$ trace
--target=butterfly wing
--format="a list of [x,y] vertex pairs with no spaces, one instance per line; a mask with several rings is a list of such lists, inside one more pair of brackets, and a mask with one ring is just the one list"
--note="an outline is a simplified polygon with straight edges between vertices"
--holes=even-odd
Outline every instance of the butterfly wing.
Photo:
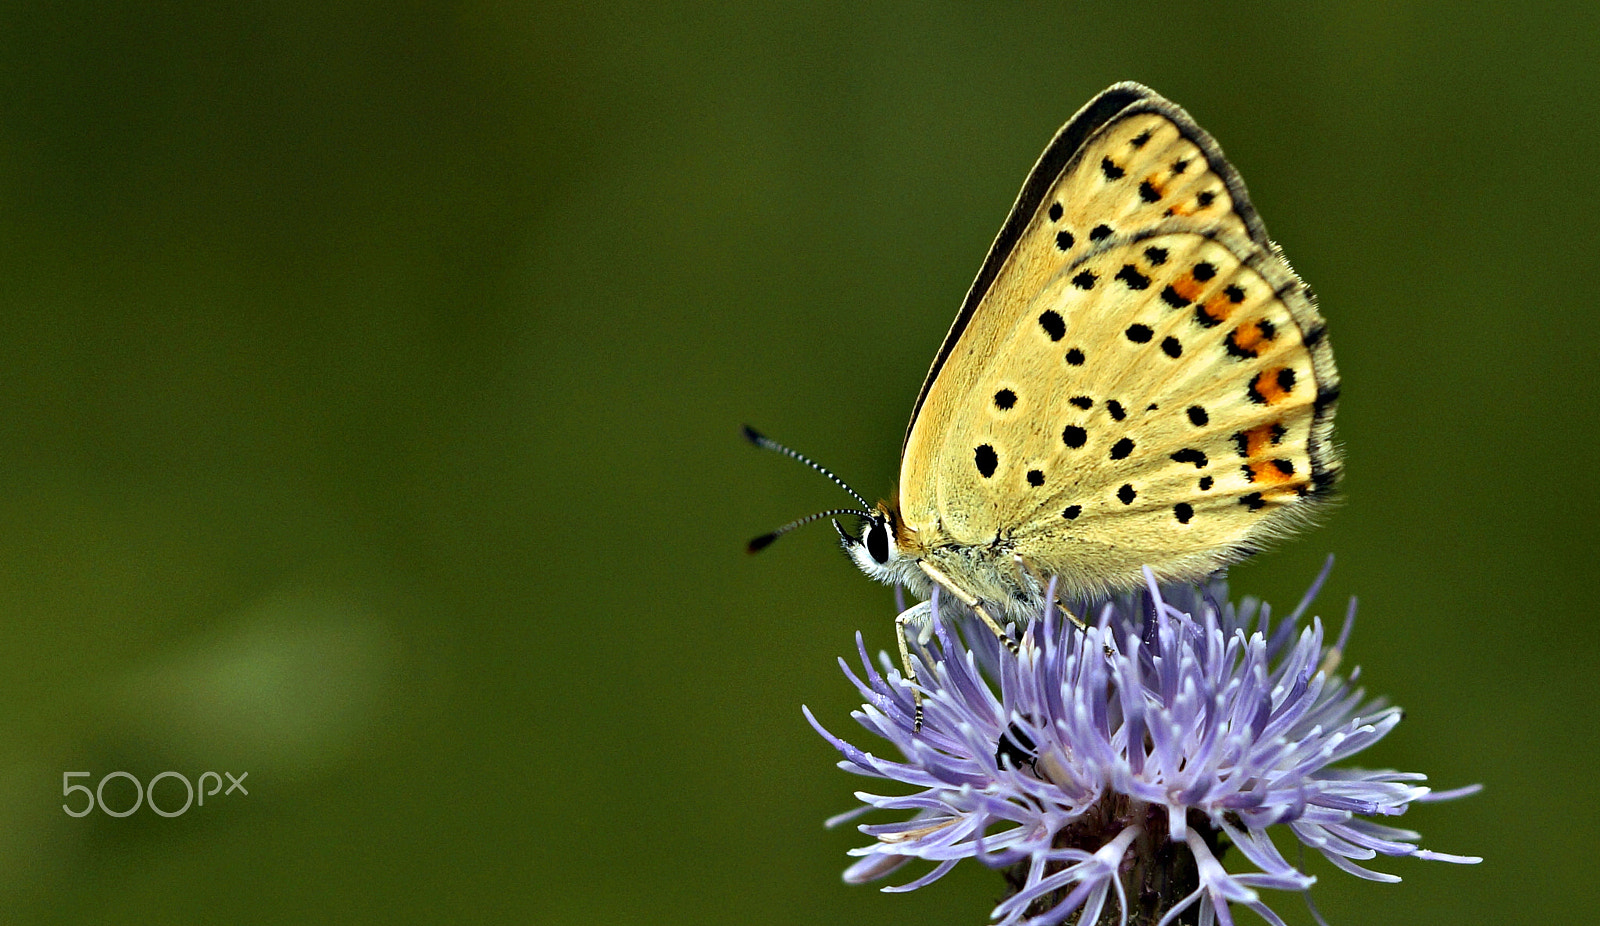
[[1339,464],[1330,431],[1339,382],[1320,316],[1308,291],[1268,239],[1240,180],[1215,143],[1178,107],[1137,84],[1118,84],[1096,98],[1061,131],[1034,168],[931,369],[907,431],[900,481],[901,515],[929,543],[1002,544],[1079,592],[1130,587],[1148,564],[1164,579],[1198,578],[1300,522],[1337,478]]

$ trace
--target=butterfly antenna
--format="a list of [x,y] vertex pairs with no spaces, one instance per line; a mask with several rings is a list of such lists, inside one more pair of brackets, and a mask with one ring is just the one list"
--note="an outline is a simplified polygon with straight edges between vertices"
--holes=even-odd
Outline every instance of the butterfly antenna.
[[870,510],[872,506],[869,502],[831,471],[804,455],[772,440],[745,424],[742,431],[747,440],[758,447],[780,453],[804,464],[819,472],[851,495],[866,509]]
[[754,554],[765,548],[781,536],[799,527],[823,518],[834,517],[842,515],[854,515],[862,517],[871,517],[871,512],[862,510],[850,509],[835,509],[811,515],[791,522],[773,531],[755,538],[750,541],[747,546],[747,552]]
[[819,472],[847,492],[861,504],[862,509],[833,509],[795,520],[775,530],[752,539],[747,546],[747,551],[753,554],[765,548],[781,536],[797,528],[821,519],[843,515],[853,515],[865,518],[872,518],[872,506],[858,493],[831,471],[802,454],[772,440],[747,425],[743,427],[744,436],[755,446],[782,454],[798,461]]

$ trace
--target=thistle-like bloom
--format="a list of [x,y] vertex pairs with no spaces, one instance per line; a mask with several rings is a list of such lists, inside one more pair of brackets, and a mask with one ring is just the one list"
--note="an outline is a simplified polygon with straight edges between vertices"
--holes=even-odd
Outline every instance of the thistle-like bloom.
[[[926,604],[933,637],[914,646],[925,687],[925,723],[915,732],[912,693],[885,657],[878,672],[857,637],[864,674],[845,671],[867,702],[853,717],[897,748],[904,760],[883,759],[831,735],[806,711],[814,727],[843,754],[845,770],[909,785],[914,791],[899,797],[857,792],[864,805],[829,822],[833,825],[875,808],[910,813],[900,821],[859,827],[876,842],[851,852],[864,857],[844,873],[853,884],[882,878],[915,858],[936,863],[924,877],[884,890],[907,891],[929,884],[966,857],[1006,871],[1012,891],[991,914],[1001,924],[1110,923],[1232,922],[1230,906],[1248,907],[1270,923],[1283,922],[1261,899],[1260,889],[1304,892],[1316,880],[1287,861],[1272,844],[1267,828],[1279,823],[1342,870],[1375,881],[1400,880],[1357,864],[1383,854],[1472,864],[1480,859],[1420,850],[1417,833],[1368,820],[1403,813],[1412,802],[1448,799],[1476,791],[1431,792],[1421,774],[1330,767],[1381,739],[1402,719],[1399,709],[1368,698],[1335,670],[1353,618],[1353,605],[1337,644],[1325,646],[1320,620],[1300,629],[1297,623],[1326,576],[1326,568],[1295,612],[1274,626],[1267,606],[1247,601],[1235,609],[1221,580],[1201,588],[1155,587],[1084,609],[1095,625],[1083,632],[1049,608],[1026,628],[1016,657],[970,618],[951,626],[934,601]],[[1230,874],[1218,860],[1231,846],[1255,870]]]

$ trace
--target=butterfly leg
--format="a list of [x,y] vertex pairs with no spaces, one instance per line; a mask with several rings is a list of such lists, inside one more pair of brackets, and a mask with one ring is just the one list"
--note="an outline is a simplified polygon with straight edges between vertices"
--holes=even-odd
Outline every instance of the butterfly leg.
[[[1033,580],[1040,590],[1045,590],[1049,588],[1049,584],[1035,568],[1031,562],[1021,555],[1013,553],[1014,560]],[[1054,603],[1066,618],[1081,631],[1086,632],[1089,627],[1079,618],[1062,601],[1058,600]]]
[[918,684],[917,674],[909,652],[907,632],[909,623],[917,618],[914,608],[905,610],[896,617],[897,641],[905,677],[912,690],[914,702],[914,713],[913,734],[920,732],[924,717],[923,696]]
[[919,560],[917,564],[926,575],[976,613],[991,631],[1007,648],[1014,656],[1019,650],[1017,642],[1011,638],[982,604],[977,597],[962,589],[942,571],[925,560]]

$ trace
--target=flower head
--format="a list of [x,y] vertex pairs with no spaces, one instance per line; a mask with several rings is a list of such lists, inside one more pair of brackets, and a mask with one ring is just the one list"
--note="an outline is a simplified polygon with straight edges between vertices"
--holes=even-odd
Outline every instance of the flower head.
[[[884,657],[882,673],[874,668],[857,634],[863,675],[844,669],[867,702],[852,716],[901,752],[901,761],[880,758],[830,734],[806,711],[814,727],[842,753],[845,770],[910,785],[914,792],[898,796],[857,793],[865,805],[830,822],[835,824],[873,809],[909,812],[903,820],[859,827],[876,841],[851,853],[864,857],[844,873],[851,883],[880,879],[915,858],[936,863],[926,875],[888,890],[912,890],[938,879],[964,857],[1006,870],[1013,891],[992,913],[1003,924],[1097,923],[1117,909],[1116,921],[1167,924],[1198,905],[1185,919],[1230,924],[1232,906],[1248,907],[1272,924],[1283,922],[1262,900],[1259,890],[1305,891],[1315,880],[1282,857],[1267,832],[1279,824],[1345,871],[1377,881],[1400,880],[1359,864],[1382,854],[1471,863],[1480,859],[1421,850],[1417,833],[1370,820],[1403,813],[1412,802],[1458,797],[1475,789],[1433,793],[1421,774],[1331,767],[1381,739],[1402,719],[1399,709],[1370,698],[1335,671],[1354,610],[1336,644],[1326,646],[1321,621],[1298,622],[1327,573],[1326,568],[1297,610],[1274,626],[1266,605],[1231,605],[1221,579],[1200,588],[1156,587],[1085,609],[1094,625],[1082,631],[1050,608],[1027,627],[1014,657],[970,616],[940,615],[937,597],[925,604],[933,635],[912,645],[925,683],[925,723],[915,732],[913,694]],[[1230,874],[1218,860],[1232,846],[1254,870]]]

